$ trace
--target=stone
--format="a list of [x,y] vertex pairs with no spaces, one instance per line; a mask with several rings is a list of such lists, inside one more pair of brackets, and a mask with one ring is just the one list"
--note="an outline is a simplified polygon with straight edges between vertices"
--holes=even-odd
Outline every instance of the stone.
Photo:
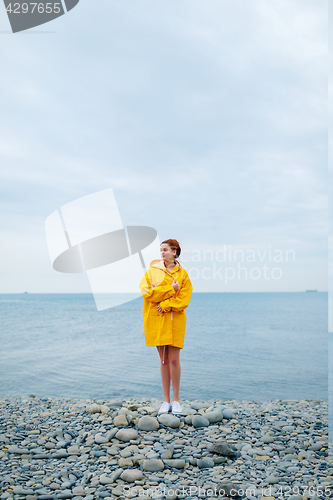
[[227,442],[216,442],[209,446],[208,450],[212,453],[216,453],[220,455],[232,458],[237,458],[240,456],[240,452],[237,452],[233,450],[232,449]]
[[85,494],[83,486],[79,485],[77,486],[76,486],[72,489],[72,493],[75,495],[83,495]]
[[209,468],[214,467],[215,463],[213,459],[211,458],[202,458],[197,460],[197,466],[200,468]]
[[154,417],[148,416],[149,415],[145,415],[141,417],[140,418],[138,422],[138,428],[139,430],[150,431],[155,431],[155,430],[159,429],[159,424],[158,420]]
[[201,415],[193,415],[192,418],[192,425],[196,428],[201,427],[205,427],[209,426],[210,423],[208,419],[205,417]]
[[116,433],[115,438],[122,441],[127,442],[131,440],[136,440],[138,437],[138,432],[134,429],[121,429]]
[[185,418],[185,423],[189,425],[192,425],[192,421],[193,415],[187,415]]
[[100,405],[100,411],[105,414],[109,412],[110,410],[110,408],[108,406],[104,405]]
[[224,408],[222,412],[223,418],[227,419],[231,419],[235,418],[235,416],[231,409],[227,408],[225,410]]
[[173,428],[178,428],[180,424],[180,418],[179,418],[174,415],[170,414],[162,414],[158,416],[158,420],[162,425]]
[[104,444],[108,442],[110,440],[107,437],[103,436],[100,434],[96,434],[94,439],[96,444]]
[[134,482],[143,478],[143,474],[141,470],[135,469],[128,469],[124,471],[123,471],[121,475],[120,476],[121,479],[127,482]]
[[269,484],[277,484],[279,482],[279,478],[276,476],[272,475],[268,475],[266,478],[266,482]]
[[208,408],[210,405],[206,403],[197,402],[193,402],[191,405],[191,409],[192,408],[198,411],[199,410],[203,408]]
[[80,455],[81,453],[79,449],[78,445],[72,445],[67,448],[67,453],[70,455]]
[[316,443],[310,446],[309,447],[308,449],[314,451],[320,451],[323,446],[323,445],[319,443]]
[[52,442],[48,442],[45,444],[45,448],[48,449],[53,449],[55,448],[55,444]]
[[182,469],[184,468],[186,463],[184,459],[163,459],[164,464],[168,466],[173,468]]
[[99,483],[103,485],[110,484],[112,484],[114,481],[112,477],[108,477],[106,474],[102,474],[99,478]]
[[21,486],[18,486],[14,488],[13,491],[14,494],[25,495],[32,495],[34,492],[34,490],[29,488],[25,488]]
[[214,411],[206,412],[205,412],[204,416],[208,419],[210,423],[215,423],[221,421],[222,421],[223,417],[221,412],[218,410],[212,410]]
[[269,435],[263,435],[260,439],[264,444],[268,444],[274,442],[274,437]]
[[111,483],[115,482],[121,475],[123,471],[124,470],[120,468],[120,469],[113,471],[110,476]]
[[[69,490],[63,490],[62,492],[58,492],[55,498],[54,496],[51,498],[56,499],[69,499],[73,498],[73,493]],[[38,496],[38,500],[41,500],[41,498],[42,497]]]
[[117,415],[114,419],[113,424],[118,427],[123,426],[128,426],[128,422],[126,416],[124,415]]
[[164,469],[164,464],[162,460],[160,459],[144,459],[142,465],[144,470],[152,472],[156,472],[160,471]]
[[171,459],[173,454],[174,448],[174,444],[170,444],[172,445],[167,446],[166,450],[161,454],[161,458],[164,459]]
[[52,456],[53,460],[55,458],[66,458],[68,457],[68,453],[64,450],[60,450],[56,452],[51,455],[50,454],[50,459]]
[[111,400],[108,404],[108,406],[113,407],[122,407],[123,403],[121,400]]
[[96,413],[100,412],[100,408],[99,405],[95,404],[87,404],[86,407],[86,412],[91,413]]
[[10,446],[8,450],[8,453],[13,454],[25,454],[29,453],[29,449],[27,448],[19,448],[18,446],[14,445],[15,446]]
[[110,430],[106,435],[107,440],[109,441],[117,434],[118,430],[117,428],[114,428]]
[[244,493],[240,485],[234,484],[230,482],[221,482],[216,486],[216,490],[219,496],[224,497],[238,498],[244,496],[243,493]]
[[121,457],[118,463],[119,467],[131,467],[133,466],[133,462],[132,460],[127,458]]

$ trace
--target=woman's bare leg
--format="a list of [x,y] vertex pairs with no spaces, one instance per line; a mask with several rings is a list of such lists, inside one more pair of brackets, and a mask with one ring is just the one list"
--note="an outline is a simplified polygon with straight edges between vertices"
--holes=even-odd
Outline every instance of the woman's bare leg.
[[[157,348],[161,361],[160,369],[161,373],[162,386],[164,398],[164,401],[170,403],[170,368],[168,356],[168,351],[170,346],[157,346]],[[164,359],[164,364],[163,362]]]
[[179,390],[180,386],[181,368],[179,360],[180,348],[169,345],[168,347],[169,349],[168,355],[169,359],[170,371],[170,376],[172,384],[173,392],[173,401],[179,401]]

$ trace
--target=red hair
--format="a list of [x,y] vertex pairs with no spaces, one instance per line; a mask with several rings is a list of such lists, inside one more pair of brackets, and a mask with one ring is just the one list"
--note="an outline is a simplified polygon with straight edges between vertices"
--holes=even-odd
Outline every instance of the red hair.
[[181,252],[181,248],[177,240],[175,239],[167,239],[169,240],[165,240],[160,244],[167,244],[173,249],[177,249],[175,257],[179,257]]

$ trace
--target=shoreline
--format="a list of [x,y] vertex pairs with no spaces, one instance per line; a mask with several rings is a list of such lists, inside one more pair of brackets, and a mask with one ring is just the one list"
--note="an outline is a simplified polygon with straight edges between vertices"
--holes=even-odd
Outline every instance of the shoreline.
[[231,489],[239,493],[238,499],[246,494],[247,498],[283,498],[292,495],[300,499],[305,496],[323,498],[322,493],[333,490],[333,465],[328,453],[328,403],[324,400],[271,400],[258,401],[236,400],[180,400],[183,412],[180,416],[156,415],[162,401],[150,398],[104,399],[16,397],[0,399],[0,470],[1,500],[7,498],[34,500],[46,500],[54,498],[67,498],[92,500],[96,498],[115,499],[150,497],[172,500],[179,498],[229,498]]

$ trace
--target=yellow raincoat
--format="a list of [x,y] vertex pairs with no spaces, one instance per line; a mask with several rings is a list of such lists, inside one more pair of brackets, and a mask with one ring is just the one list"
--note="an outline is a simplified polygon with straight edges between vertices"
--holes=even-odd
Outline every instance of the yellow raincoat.
[[[186,328],[186,316],[185,309],[188,305],[193,291],[193,287],[186,270],[177,261],[173,269],[169,271],[165,268],[163,260],[155,260],[150,263],[150,268],[145,274],[140,283],[140,287],[143,298],[143,319],[146,345],[150,346],[171,345],[176,347],[183,348]],[[180,287],[176,292],[171,285],[173,282],[173,277],[179,283]],[[159,304],[164,312],[160,313],[156,308]]]

